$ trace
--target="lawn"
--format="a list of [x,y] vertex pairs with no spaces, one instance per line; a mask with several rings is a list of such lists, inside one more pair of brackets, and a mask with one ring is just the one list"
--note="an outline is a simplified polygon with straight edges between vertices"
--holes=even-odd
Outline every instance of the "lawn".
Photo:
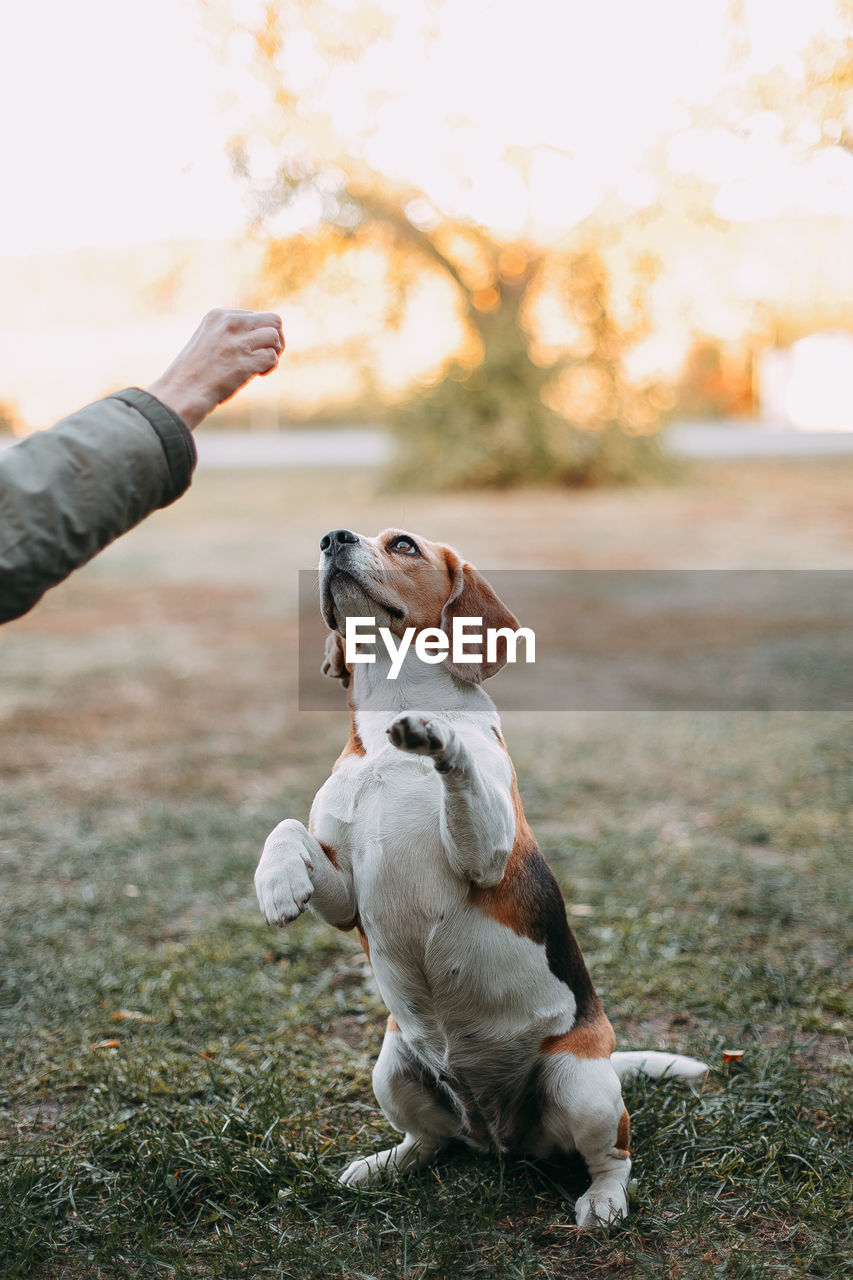
[[849,1050],[853,737],[850,713],[736,712],[511,713],[504,724],[529,818],[559,879],[582,947],[622,1047],[668,1047],[706,1058],[713,1070],[703,1087],[637,1080],[627,1089],[635,1164],[629,1222],[591,1237],[574,1229],[571,1202],[584,1185],[581,1167],[449,1153],[427,1172],[376,1191],[344,1192],[334,1175],[353,1156],[387,1144],[391,1131],[372,1101],[369,1073],[383,1034],[383,1010],[357,942],[306,916],[281,932],[263,924],[251,878],[266,833],[283,816],[304,817],[346,734],[346,714],[297,710],[297,571],[314,565],[321,533],[343,524],[369,533],[391,523],[454,543],[482,568],[853,568],[853,462],[705,466],[671,489],[609,492],[394,497],[368,472],[203,472],[183,501],[147,522],[0,634],[0,902],[4,954],[0,990],[0,1275],[48,1280],[149,1276],[246,1278],[594,1277],[789,1278],[850,1274],[851,1066]]

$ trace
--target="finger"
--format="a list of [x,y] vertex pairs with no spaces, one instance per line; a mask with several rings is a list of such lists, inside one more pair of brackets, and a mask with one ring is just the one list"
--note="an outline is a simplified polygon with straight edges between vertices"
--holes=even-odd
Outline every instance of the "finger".
[[279,360],[279,353],[273,349],[268,347],[256,350],[252,354],[253,365],[255,373],[261,376],[265,376],[270,373],[278,366]]
[[269,347],[280,353],[284,348],[284,340],[283,335],[279,330],[272,327],[267,326],[262,328],[255,329],[246,336],[246,345],[248,350],[252,351]]
[[245,312],[247,322],[252,329],[270,327],[281,333],[283,328],[282,319],[277,313],[265,312]]

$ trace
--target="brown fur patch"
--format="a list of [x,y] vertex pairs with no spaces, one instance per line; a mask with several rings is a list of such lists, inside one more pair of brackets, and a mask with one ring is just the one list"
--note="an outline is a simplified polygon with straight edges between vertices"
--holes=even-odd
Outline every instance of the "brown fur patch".
[[368,960],[370,960],[370,948],[367,936],[363,929],[359,915],[357,916],[354,927],[355,927],[360,943]]
[[[443,547],[444,559],[451,582],[449,595],[442,608],[439,625],[446,634],[452,629],[453,621],[457,616],[481,618],[485,630],[518,629],[519,621],[495,593],[489,584],[472,565],[463,561],[451,547]],[[450,655],[445,662],[446,669],[458,678],[475,683],[480,683],[499,672],[507,662],[507,639],[501,635],[498,640],[495,660],[489,663],[484,654],[482,663],[455,663]]]
[[[564,902],[555,878],[541,852],[525,817],[513,766],[512,781],[512,799],[516,822],[515,839],[503,878],[499,884],[490,888],[472,885],[469,890],[469,902],[501,924],[545,947],[549,968],[574,993],[576,1004],[576,1028],[595,1025],[601,1020],[609,1027],[576,939],[568,923]],[[578,1056],[609,1056],[610,1049],[606,1054],[584,1054]],[[499,744],[506,749],[501,737],[496,734]]]
[[[499,922],[523,936],[533,937],[537,929],[537,916],[541,905],[537,891],[535,872],[536,854],[541,858],[537,843],[524,814],[514,767],[510,761],[512,769],[512,799],[515,821],[515,838],[504,875],[498,885],[488,888],[472,885],[469,896],[473,903]],[[505,752],[506,746],[496,731],[495,736]]]
[[400,1031],[400,1027],[396,1022],[393,1015],[389,1015],[386,1026],[386,1032],[392,1033]]
[[333,866],[338,869],[339,864],[336,850],[329,845],[326,844],[319,840],[318,842]]
[[630,1118],[626,1107],[623,1111],[618,1128],[617,1133],[615,1154],[621,1158],[627,1159],[630,1154]]
[[578,1058],[589,1059],[609,1059],[615,1047],[615,1036],[612,1026],[603,1011],[592,1017],[580,1020],[566,1033],[545,1037],[540,1046],[540,1052],[550,1055],[566,1052]]
[[350,731],[348,739],[343,749],[333,765],[332,773],[336,770],[342,761],[349,756],[354,755],[362,757],[367,753],[356,727],[354,710],[351,707],[350,718]]

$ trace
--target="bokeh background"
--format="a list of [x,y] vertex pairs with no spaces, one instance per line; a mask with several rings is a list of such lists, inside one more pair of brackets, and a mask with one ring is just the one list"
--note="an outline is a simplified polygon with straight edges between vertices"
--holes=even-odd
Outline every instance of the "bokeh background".
[[748,420],[809,430],[853,428],[851,10],[847,0],[781,6],[766,0],[579,4],[498,5],[487,21],[474,0],[284,0],[153,0],[144,9],[92,0],[74,9],[51,0],[8,17],[0,68],[7,189],[1,224],[0,406],[7,429],[23,433],[112,388],[153,378],[212,303],[281,308],[290,350],[283,375],[256,385],[220,416],[220,425],[274,429],[309,420],[390,422],[402,434],[401,472],[423,483],[463,484],[618,478],[652,464],[647,441],[670,419]]
[[[200,463],[191,489],[0,631],[0,1274],[52,1280],[158,1275],[232,1277],[678,1277],[792,1280],[848,1274],[850,1158],[838,1125],[850,1106],[853,742],[849,707],[791,712],[514,711],[503,718],[528,817],[553,868],[620,1044],[686,1050],[713,1065],[701,1094],[637,1082],[629,1090],[637,1175],[629,1226],[595,1240],[574,1236],[565,1172],[465,1157],[353,1205],[333,1177],[355,1154],[391,1141],[369,1091],[385,1015],[356,942],[305,918],[277,933],[260,920],[250,879],[266,834],[283,816],[304,818],[346,735],[346,711],[298,710],[299,583],[327,529],[403,527],[455,545],[482,570],[850,570],[853,560],[853,8],[848,1],[696,0],[482,3],[471,0],[147,0],[48,0],[4,14],[0,54],[0,424],[5,444],[114,389],[155,379],[212,305],[280,309],[289,345],[278,372],[254,383],[198,430]],[[676,635],[664,635],[674,688],[684,681]]]

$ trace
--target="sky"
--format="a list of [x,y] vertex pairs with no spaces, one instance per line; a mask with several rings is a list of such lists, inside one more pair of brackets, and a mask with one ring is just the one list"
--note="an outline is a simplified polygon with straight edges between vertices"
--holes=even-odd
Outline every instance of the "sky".
[[[716,212],[744,222],[785,212],[834,212],[853,217],[853,158],[833,148],[815,154],[805,124],[798,158],[782,137],[780,120],[758,112],[738,132],[696,129],[690,110],[712,101],[722,85],[778,66],[796,76],[807,39],[836,28],[836,0],[643,0],[492,0],[373,0],[388,17],[387,35],[371,43],[362,63],[341,61],[330,70],[315,46],[310,22],[290,24],[276,62],[282,84],[299,93],[306,112],[325,110],[345,146],[397,180],[417,183],[443,210],[481,220],[500,233],[555,238],[591,212],[606,191],[640,208],[658,194],[648,163],[649,147],[665,135],[669,167],[717,184]],[[264,96],[250,66],[251,42],[238,26],[256,23],[266,0],[229,0],[236,30],[224,47],[215,43],[201,0],[41,0],[5,7],[0,34],[0,167],[4,189],[0,221],[0,399],[11,400],[26,424],[42,424],[66,405],[157,374],[209,305],[247,305],[256,258],[235,264],[180,261],[181,287],[169,294],[170,265],[145,280],[149,253],[164,241],[220,242],[241,237],[250,223],[250,194],[233,175],[225,152],[229,138],[263,115]],[[66,269],[52,254],[128,252],[141,245],[134,272],[117,259],[112,290],[87,286],[86,263]],[[317,208],[309,201],[269,219],[269,233],[283,235],[315,226]],[[254,169],[262,179],[276,168],[278,151],[261,138],[250,148]],[[361,0],[322,0],[346,14]],[[36,353],[50,350],[49,377]],[[740,44],[729,16],[740,11]],[[272,395],[279,384],[270,379],[261,392]]]
[[[290,29],[278,61],[283,81],[325,108],[376,168],[420,182],[440,201],[511,233],[530,217],[545,227],[584,216],[608,182],[639,201],[654,192],[643,175],[642,154],[653,139],[689,126],[686,107],[710,100],[733,68],[729,0],[648,0],[640,6],[630,0],[526,0],[524,6],[497,2],[485,11],[480,0],[438,0],[427,9],[426,44],[421,6],[403,0],[380,0],[394,21],[390,37],[373,43],[362,67],[341,62],[330,76],[306,29]],[[0,255],[134,244],[169,237],[238,235],[247,222],[246,195],[230,172],[224,146],[235,125],[250,118],[254,87],[238,56],[222,62],[203,22],[201,0],[74,0],[40,0],[39,4],[7,6],[0,43],[0,116],[6,123],[0,143],[6,197],[0,215]],[[723,199],[728,217],[763,213],[804,186],[768,129],[749,144],[684,135],[676,144],[675,164],[713,171],[729,189]],[[807,6],[770,0],[743,0],[743,25],[751,51],[739,70],[798,69],[798,51],[811,34],[832,28],[835,0],[810,0]],[[810,185],[835,187],[835,201],[853,207],[853,184],[839,159],[812,172]],[[264,6],[254,0],[233,0],[234,16],[251,21]],[[528,190],[506,153],[528,152]],[[366,122],[373,128],[366,145],[357,136]],[[762,193],[753,178],[763,159]],[[334,0],[345,11],[352,0]]]
[[36,3],[4,6],[0,44],[0,118],[5,122],[0,143],[0,168],[6,193],[0,211],[0,255],[59,251],[87,247],[109,248],[171,237],[237,235],[245,223],[244,196],[232,177],[224,151],[225,127],[220,108],[219,67],[206,41],[194,0],[147,0],[142,4],[119,0],[40,0]]

